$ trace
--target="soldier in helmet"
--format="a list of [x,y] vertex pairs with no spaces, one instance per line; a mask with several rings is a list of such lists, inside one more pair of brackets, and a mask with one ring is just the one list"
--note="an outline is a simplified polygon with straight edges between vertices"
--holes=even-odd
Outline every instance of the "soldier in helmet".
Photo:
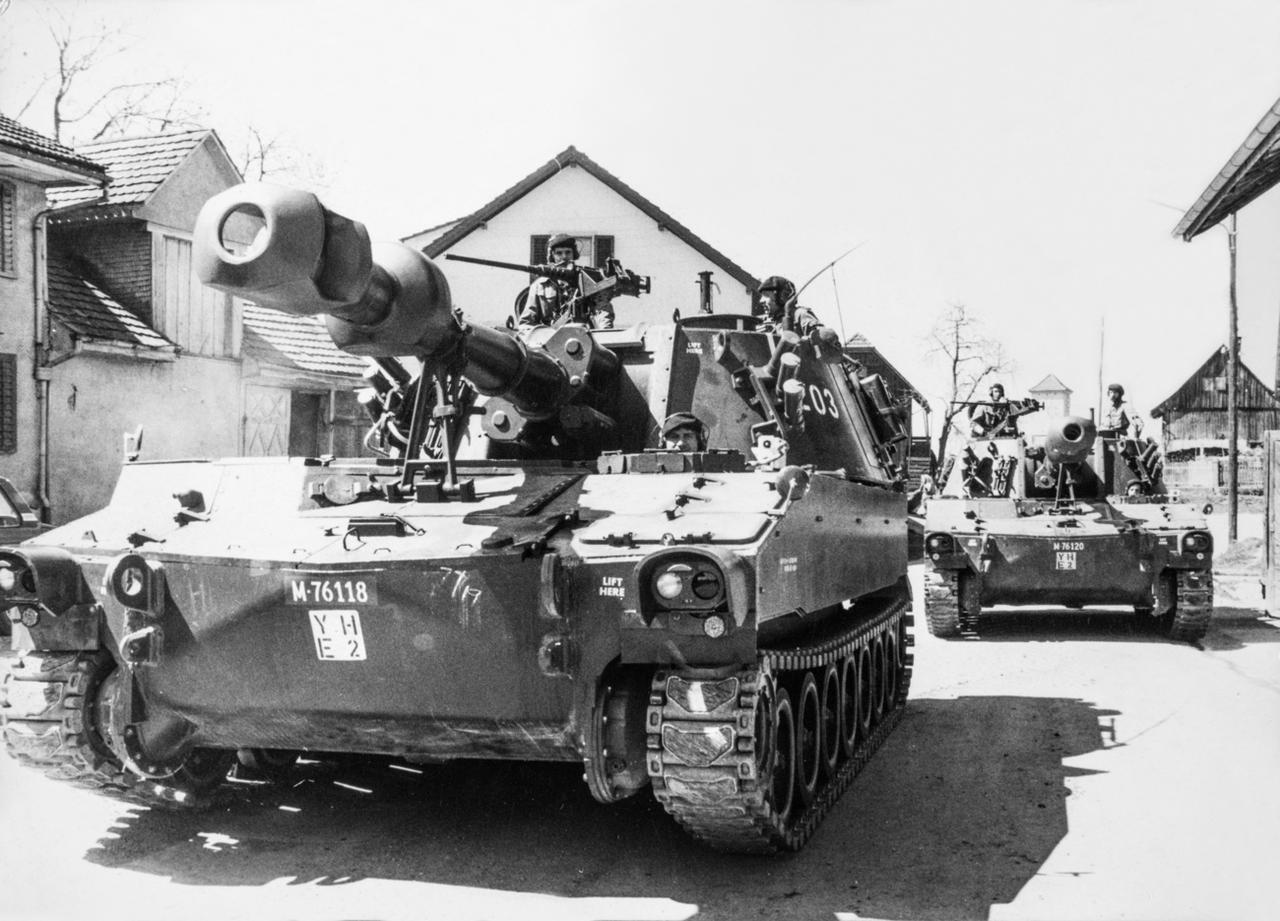
[[[577,299],[581,293],[572,281],[541,276],[530,285],[524,307],[518,318],[518,325],[522,328],[554,325],[567,315],[571,316]],[[571,269],[576,268],[576,261],[580,255],[576,239],[571,234],[557,233],[550,236],[547,246],[547,259],[552,265]],[[598,329],[612,329],[614,324],[614,311],[610,304],[606,303],[589,318],[590,325]]]
[[811,309],[795,305],[797,294],[795,286],[790,280],[780,276],[769,276],[761,285],[758,292],[764,315],[762,327],[765,331],[775,331],[790,330],[805,336],[822,325]]
[[664,420],[661,430],[662,447],[668,450],[684,452],[706,451],[707,432],[706,427],[696,415],[690,412],[677,412],[671,414]]
[[982,438],[1006,438],[1019,436],[1018,417],[1034,410],[1042,409],[1043,405],[1036,399],[1011,400],[1007,399],[1002,383],[996,382],[989,387],[989,401],[984,404],[971,404],[968,410],[971,421],[971,436]]
[[1108,386],[1107,394],[1110,405],[1105,409],[1100,428],[1100,434],[1109,434],[1119,437],[1126,437],[1138,434],[1138,431],[1131,431],[1131,427],[1141,428],[1136,419],[1131,419],[1124,407],[1124,387],[1118,383],[1114,383]]

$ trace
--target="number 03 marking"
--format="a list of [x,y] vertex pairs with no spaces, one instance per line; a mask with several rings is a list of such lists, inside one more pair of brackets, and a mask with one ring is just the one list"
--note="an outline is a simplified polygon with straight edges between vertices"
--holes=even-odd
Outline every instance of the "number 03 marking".
[[834,395],[829,388],[820,388],[815,384],[809,384],[808,389],[810,409],[820,415],[828,415],[835,420],[840,418],[839,412]]

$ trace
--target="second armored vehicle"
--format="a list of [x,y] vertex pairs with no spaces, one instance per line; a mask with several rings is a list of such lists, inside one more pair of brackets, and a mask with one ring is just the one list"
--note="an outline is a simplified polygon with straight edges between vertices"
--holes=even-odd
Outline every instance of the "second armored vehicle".
[[[281,763],[295,750],[389,755],[424,762],[463,758],[581,761],[591,794],[608,803],[649,787],[686,830],[721,850],[799,849],[900,717],[912,668],[904,495],[893,447],[902,434],[878,378],[863,379],[828,337],[761,333],[752,317],[706,315],[629,330],[593,331],[576,324],[535,328],[527,338],[465,322],[453,310],[445,276],[429,258],[398,244],[371,248],[362,226],[324,209],[312,195],[247,185],[213,198],[201,214],[194,244],[204,281],[293,314],[324,314],[335,343],[378,364],[364,401],[375,421],[371,442],[388,456],[127,464],[108,508],[0,554],[0,599],[22,651],[4,680],[4,739],[11,753],[73,776],[181,800],[219,784],[235,751],[259,763]],[[696,451],[655,448],[660,419],[688,412],[707,429]],[[413,374],[393,356],[416,357]]]
[[1155,444],[1109,435],[1100,438],[1092,420],[1070,417],[1051,421],[1043,446],[1029,446],[1023,437],[974,439],[951,469],[937,496],[929,500],[925,532],[926,609],[930,633],[946,637],[980,634],[983,607],[993,605],[1054,606],[1127,605],[1146,623],[1179,640],[1196,641],[1205,635],[1213,607],[1212,539],[1200,510],[1174,502],[1166,495]]

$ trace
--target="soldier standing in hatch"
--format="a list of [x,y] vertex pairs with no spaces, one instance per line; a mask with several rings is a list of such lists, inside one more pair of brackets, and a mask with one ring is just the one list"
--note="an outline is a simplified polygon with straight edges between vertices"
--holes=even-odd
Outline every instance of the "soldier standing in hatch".
[[761,328],[767,332],[790,330],[805,336],[822,325],[811,309],[799,306],[792,307],[797,296],[796,288],[790,280],[780,276],[769,276],[761,285],[758,292],[764,315],[764,319]]
[[1102,434],[1112,434],[1118,437],[1125,438],[1139,434],[1142,425],[1139,420],[1128,415],[1124,407],[1124,387],[1116,382],[1108,386],[1107,394],[1111,405],[1105,410],[1100,428]]
[[972,437],[991,438],[1018,437],[1019,433],[1018,428],[1017,417],[1043,407],[1039,401],[1033,399],[1017,400],[1007,400],[1002,383],[993,383],[989,389],[990,403],[970,405],[969,410],[971,421],[971,433]]
[[[567,315],[571,316],[580,293],[576,284],[571,281],[543,276],[536,279],[529,288],[526,303],[518,319],[518,325],[523,330],[530,327],[555,325]],[[571,234],[557,233],[550,236],[547,247],[547,259],[552,265],[568,269],[577,269],[576,262],[580,255],[576,240]],[[614,325],[614,312],[611,304],[606,303],[588,319],[588,325],[598,329],[611,329]]]

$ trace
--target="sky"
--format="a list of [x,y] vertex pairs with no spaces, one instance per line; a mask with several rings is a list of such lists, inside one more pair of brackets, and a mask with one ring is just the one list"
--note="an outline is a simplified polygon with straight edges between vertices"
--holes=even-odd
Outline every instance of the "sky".
[[[801,282],[851,246],[862,246],[806,290],[803,300],[834,326],[865,335],[921,390],[942,402],[947,374],[927,335],[948,306],[962,303],[1014,360],[1003,382],[1014,397],[1052,372],[1074,390],[1073,410],[1088,411],[1102,382],[1121,381],[1141,414],[1168,396],[1227,338],[1227,241],[1220,228],[1186,243],[1171,230],[1280,94],[1280,5],[1270,0],[1011,0],[832,0],[436,2],[290,0],[51,3],[12,0],[0,17],[0,110],[13,116],[52,65],[48,10],[113,23],[134,42],[134,53],[104,65],[101,76],[179,75],[219,133],[231,138],[250,124],[287,141],[323,167],[326,204],[367,224],[375,238],[395,238],[468,214],[572,144],[758,277],[781,273]],[[1242,356],[1265,382],[1273,381],[1280,307],[1251,308],[1241,312]],[[47,131],[37,105],[22,120]]]

